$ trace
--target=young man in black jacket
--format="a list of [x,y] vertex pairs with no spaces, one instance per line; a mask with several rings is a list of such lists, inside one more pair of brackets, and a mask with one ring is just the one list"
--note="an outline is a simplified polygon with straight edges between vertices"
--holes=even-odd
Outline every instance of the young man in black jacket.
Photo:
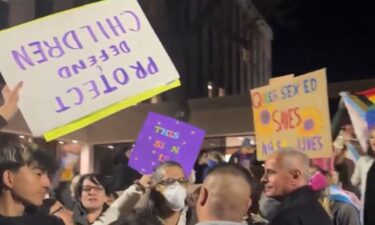
[[0,225],[24,225],[28,224],[49,225],[64,225],[63,221],[56,217],[43,214],[37,211],[35,207],[42,205],[43,200],[51,185],[47,172],[53,169],[53,160],[47,152],[40,150],[33,150],[22,145],[12,136],[7,134],[1,134],[0,137],[0,209]]

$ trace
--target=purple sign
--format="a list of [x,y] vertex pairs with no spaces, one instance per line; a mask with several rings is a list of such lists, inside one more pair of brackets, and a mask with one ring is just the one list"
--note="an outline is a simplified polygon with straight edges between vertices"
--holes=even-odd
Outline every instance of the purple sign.
[[166,116],[150,112],[138,137],[129,161],[129,166],[130,166],[143,174],[149,174],[154,172],[154,168],[164,161],[174,161],[180,163],[184,169],[185,175],[190,175],[198,155],[203,140],[205,135],[205,131],[191,125]]

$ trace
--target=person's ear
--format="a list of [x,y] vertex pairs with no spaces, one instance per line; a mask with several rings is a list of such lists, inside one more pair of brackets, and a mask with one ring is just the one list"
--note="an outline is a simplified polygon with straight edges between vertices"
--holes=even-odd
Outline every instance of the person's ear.
[[2,181],[3,185],[7,188],[12,188],[14,185],[14,174],[13,172],[9,170],[5,170],[2,175]]
[[292,172],[291,170],[292,177],[294,180],[298,179],[301,175],[301,171],[297,170],[293,170]]
[[247,210],[248,208],[249,210],[252,205],[252,201],[250,197],[248,200],[248,205]]
[[207,203],[208,195],[208,191],[205,187],[201,187],[201,188],[198,199],[197,203],[201,206],[203,206]]

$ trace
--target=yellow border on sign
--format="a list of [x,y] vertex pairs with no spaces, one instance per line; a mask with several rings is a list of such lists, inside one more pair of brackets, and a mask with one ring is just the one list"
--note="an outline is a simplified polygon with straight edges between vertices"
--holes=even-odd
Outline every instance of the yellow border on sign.
[[131,97],[124,100],[120,102],[114,104],[108,107],[88,115],[84,117],[74,121],[70,123],[54,129],[45,133],[43,135],[47,142],[55,139],[75,131],[85,127],[98,121],[113,114],[118,112],[128,107],[135,105],[140,102],[150,98],[161,93],[180,86],[181,84],[179,79],[174,81],[167,84],[147,91]]

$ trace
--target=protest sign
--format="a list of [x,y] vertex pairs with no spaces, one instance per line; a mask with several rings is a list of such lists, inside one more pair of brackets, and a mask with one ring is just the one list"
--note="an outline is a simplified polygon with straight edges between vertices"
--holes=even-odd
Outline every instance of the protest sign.
[[311,158],[319,158],[330,157],[332,153],[332,144],[328,103],[326,74],[325,70],[321,70],[297,77],[287,82],[278,85],[271,85],[251,90],[251,94],[254,124],[256,136],[257,150],[257,159],[264,160],[268,154],[272,153],[280,149],[288,147],[296,147],[307,154]]
[[24,82],[19,105],[22,113],[34,136],[45,134],[47,140],[55,138],[86,126],[96,121],[162,92],[180,85],[178,73],[150,25],[141,8],[136,0],[106,0],[73,9],[40,19],[0,32],[0,69],[7,83],[13,88],[19,80]]
[[184,123],[173,118],[150,112],[137,139],[129,161],[129,166],[130,166],[143,174],[148,174],[153,172],[156,166],[165,161],[174,161],[180,163],[183,167],[186,176],[190,175],[200,150],[201,145],[205,135],[205,131],[186,123]]

